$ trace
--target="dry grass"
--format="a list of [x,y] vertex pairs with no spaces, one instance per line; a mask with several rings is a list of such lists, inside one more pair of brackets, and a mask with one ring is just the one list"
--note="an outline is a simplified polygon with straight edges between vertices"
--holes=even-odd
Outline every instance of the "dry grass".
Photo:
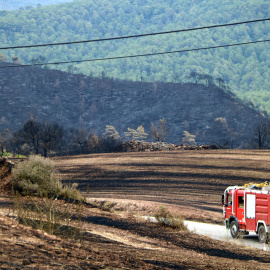
[[[64,203],[64,201],[59,201],[52,198],[39,198],[28,196],[22,196],[17,193],[13,198],[13,206],[10,212],[12,212],[12,216],[16,218],[20,224],[31,227],[35,229],[42,230],[52,235],[57,235],[63,238],[77,240],[81,240],[82,231],[81,228],[81,218],[83,209],[82,204],[78,204],[74,205],[69,203]],[[74,208],[76,209],[74,214]]]
[[160,206],[159,211],[155,213],[155,217],[159,225],[160,224],[162,226],[166,226],[170,227],[174,229],[178,229],[183,231],[187,230],[186,226],[184,224],[184,219],[180,216],[175,213],[169,212],[164,206]]

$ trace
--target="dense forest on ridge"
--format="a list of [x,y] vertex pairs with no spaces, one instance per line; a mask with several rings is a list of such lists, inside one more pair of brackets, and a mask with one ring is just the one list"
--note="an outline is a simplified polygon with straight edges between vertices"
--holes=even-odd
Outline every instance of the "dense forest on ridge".
[[[114,1],[104,0],[97,1],[91,0],[82,0],[63,4],[48,6],[37,6],[27,10],[5,11],[0,12],[0,47],[10,46],[75,41],[165,31],[250,20],[269,17],[270,12],[270,2],[266,0],[248,0],[244,1],[186,0],[179,1],[173,0],[159,1],[147,0],[118,0]],[[181,53],[107,61],[85,62],[80,64],[52,65],[47,67],[96,76],[110,77],[131,80],[175,82],[187,82],[193,80],[187,76],[193,71],[203,74],[208,74],[216,78],[223,78],[232,91],[240,98],[251,101],[259,110],[270,112],[270,69],[270,46],[269,42],[258,44],[208,50],[186,53]],[[171,51],[261,40],[269,39],[269,33],[270,21],[255,23],[172,34],[103,42],[14,50],[0,50],[8,58],[4,61],[11,61],[13,55],[20,58],[21,63],[32,63],[42,59],[51,62],[80,60]]]

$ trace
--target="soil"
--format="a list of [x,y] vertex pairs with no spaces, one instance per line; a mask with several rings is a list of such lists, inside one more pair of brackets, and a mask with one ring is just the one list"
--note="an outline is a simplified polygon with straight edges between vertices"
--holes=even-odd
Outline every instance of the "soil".
[[[270,257],[269,252],[238,246],[208,238],[185,230],[174,229],[145,221],[139,216],[144,215],[154,215],[162,204],[168,212],[176,216],[180,215],[184,218],[222,224],[222,208],[220,204],[220,197],[226,186],[251,182],[263,182],[270,174],[268,167],[270,157],[267,151],[213,150],[209,151],[184,151],[176,152],[101,154],[55,158],[57,168],[64,183],[78,182],[80,191],[87,197],[87,203],[80,206],[59,200],[51,201],[58,213],[69,213],[65,216],[70,220],[65,229],[70,228],[75,231],[79,228],[78,233],[69,238],[60,230],[51,235],[38,228],[21,225],[12,207],[16,199],[2,189],[0,200],[0,269],[269,269]],[[49,203],[40,198],[24,198],[25,203],[32,204]],[[10,173],[1,174],[1,184],[6,183]],[[6,165],[2,165],[0,172],[5,171]]]

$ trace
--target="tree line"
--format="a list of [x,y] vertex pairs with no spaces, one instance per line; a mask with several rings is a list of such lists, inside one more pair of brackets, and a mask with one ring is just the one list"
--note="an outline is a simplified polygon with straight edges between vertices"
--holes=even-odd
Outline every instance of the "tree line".
[[25,123],[21,129],[13,133],[11,133],[7,130],[0,134],[0,153],[4,154],[4,152],[11,152],[20,155],[26,155],[33,154],[46,156],[57,155],[65,155],[89,153],[121,151],[121,142],[120,138],[109,136],[99,136],[83,127],[77,128],[66,129],[55,122],[41,122],[37,120],[31,119]]
[[[123,151],[123,139],[115,128],[111,125],[107,125],[105,131],[102,135],[97,135],[94,131],[88,130],[84,127],[66,129],[55,122],[41,122],[34,119],[30,119],[24,123],[21,129],[12,133],[7,130],[0,132],[0,156],[4,156],[7,153],[13,153],[13,155],[19,155],[27,156],[31,154],[46,156],[84,154],[96,153],[117,152]],[[168,134],[168,129],[166,119],[161,119],[156,123],[151,123],[150,134],[146,133],[143,126],[140,126],[136,129],[129,128],[125,134],[125,139],[142,141],[151,138],[156,141],[165,142],[165,138]],[[254,125],[251,129],[250,140],[249,144],[251,149],[270,149],[270,119],[264,119]],[[195,135],[191,134],[184,130],[182,139],[180,142],[181,145],[196,145]]]
[[[105,131],[102,135],[97,135],[94,131],[88,130],[84,127],[66,129],[56,122],[51,122],[47,121],[43,122],[34,119],[30,119],[24,123],[21,129],[12,133],[7,130],[0,133],[0,156],[3,156],[5,152],[12,153],[19,155],[27,155],[32,154],[45,156],[45,157],[53,155],[64,155],[81,154],[107,152],[115,152],[122,151],[122,139],[115,127],[107,124]],[[152,138],[157,141],[163,141],[168,132],[166,121],[165,119],[161,119],[157,124],[152,123],[151,130]],[[136,129],[129,128],[125,135],[126,140],[145,140],[150,135],[144,131],[144,126],[140,126]]]

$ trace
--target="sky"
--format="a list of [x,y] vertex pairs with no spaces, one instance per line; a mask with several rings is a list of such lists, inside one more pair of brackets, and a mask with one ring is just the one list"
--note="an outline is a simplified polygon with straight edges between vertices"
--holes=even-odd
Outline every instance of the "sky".
[[44,5],[57,4],[61,3],[70,2],[74,0],[0,0],[0,10],[6,10],[19,9],[20,7],[24,7],[28,5],[35,6],[38,4]]

